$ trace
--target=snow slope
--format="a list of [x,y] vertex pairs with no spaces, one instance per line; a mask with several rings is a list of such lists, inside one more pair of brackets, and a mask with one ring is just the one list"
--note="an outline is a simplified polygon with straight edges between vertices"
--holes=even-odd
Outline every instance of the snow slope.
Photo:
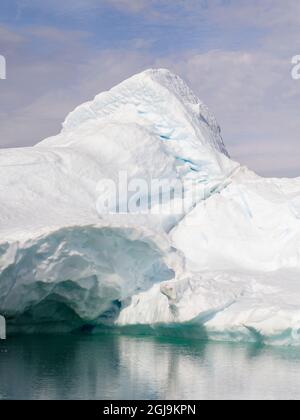
[[241,269],[260,271],[275,271],[283,268],[292,269],[300,268],[300,179],[290,180],[263,179],[245,168],[241,168],[228,187],[204,201],[200,202],[186,217],[184,222],[175,227],[172,233],[172,240],[176,247],[183,251],[188,260],[189,268],[195,270],[229,270],[233,267]]
[[[180,78],[165,70],[148,70],[135,76],[77,108],[66,118],[61,133],[30,148],[0,150],[0,312],[7,318],[9,331],[69,331],[79,327],[90,331],[94,326],[106,324],[117,327],[144,326],[161,329],[193,326],[196,335],[217,339],[252,340],[270,343],[299,344],[300,325],[300,179],[289,180],[263,179],[230,159],[222,140],[219,127],[212,115]],[[110,201],[114,190],[99,187],[99,182],[109,179],[117,183],[124,172],[129,179],[142,179],[149,183],[154,179],[166,179],[183,183],[190,205],[175,214],[99,214],[95,208],[99,195]],[[197,194],[192,190],[197,184]]]

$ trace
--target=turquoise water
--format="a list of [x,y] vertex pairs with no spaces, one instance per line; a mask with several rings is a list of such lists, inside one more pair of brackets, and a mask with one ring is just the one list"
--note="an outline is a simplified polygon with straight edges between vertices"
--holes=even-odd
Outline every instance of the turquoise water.
[[212,343],[164,338],[106,335],[93,336],[85,335],[72,335],[68,336],[19,336],[0,342],[0,399],[265,399],[300,399],[300,349],[262,347],[255,345]]

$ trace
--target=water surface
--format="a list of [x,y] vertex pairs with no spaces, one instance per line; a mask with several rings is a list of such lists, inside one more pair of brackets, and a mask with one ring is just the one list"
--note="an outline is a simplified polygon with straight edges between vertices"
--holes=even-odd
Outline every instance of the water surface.
[[12,337],[5,341],[0,341],[0,399],[266,399],[300,399],[300,349],[263,347],[256,345],[213,343],[179,339],[110,335],[91,336],[87,335],[71,335],[69,336],[26,336]]

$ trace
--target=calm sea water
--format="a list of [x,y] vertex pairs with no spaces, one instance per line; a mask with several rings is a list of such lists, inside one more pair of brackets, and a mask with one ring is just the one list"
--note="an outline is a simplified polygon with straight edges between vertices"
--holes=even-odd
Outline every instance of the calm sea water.
[[0,399],[258,399],[300,399],[300,349],[260,347],[259,346],[201,342],[175,339],[110,335],[90,336],[86,335],[80,336],[24,336],[14,337],[0,343]]

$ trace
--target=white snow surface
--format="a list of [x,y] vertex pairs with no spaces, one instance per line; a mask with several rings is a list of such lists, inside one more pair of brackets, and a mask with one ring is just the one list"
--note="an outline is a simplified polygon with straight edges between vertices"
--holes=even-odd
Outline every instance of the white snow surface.
[[[0,150],[0,311],[7,319],[8,331],[68,331],[78,328],[88,329],[104,324],[116,328],[146,326],[151,329],[180,331],[192,329],[196,336],[220,340],[243,340],[274,344],[300,344],[300,179],[264,179],[230,159],[222,140],[220,129],[215,119],[181,79],[167,70],[146,70],[75,109],[65,120],[61,133],[29,148]],[[97,214],[96,203],[100,192],[109,198],[112,192],[99,190],[99,180],[108,179],[116,181],[123,170],[130,178],[179,180],[189,186],[196,181],[199,194],[192,196],[190,206],[178,214],[133,214],[121,215]]]

